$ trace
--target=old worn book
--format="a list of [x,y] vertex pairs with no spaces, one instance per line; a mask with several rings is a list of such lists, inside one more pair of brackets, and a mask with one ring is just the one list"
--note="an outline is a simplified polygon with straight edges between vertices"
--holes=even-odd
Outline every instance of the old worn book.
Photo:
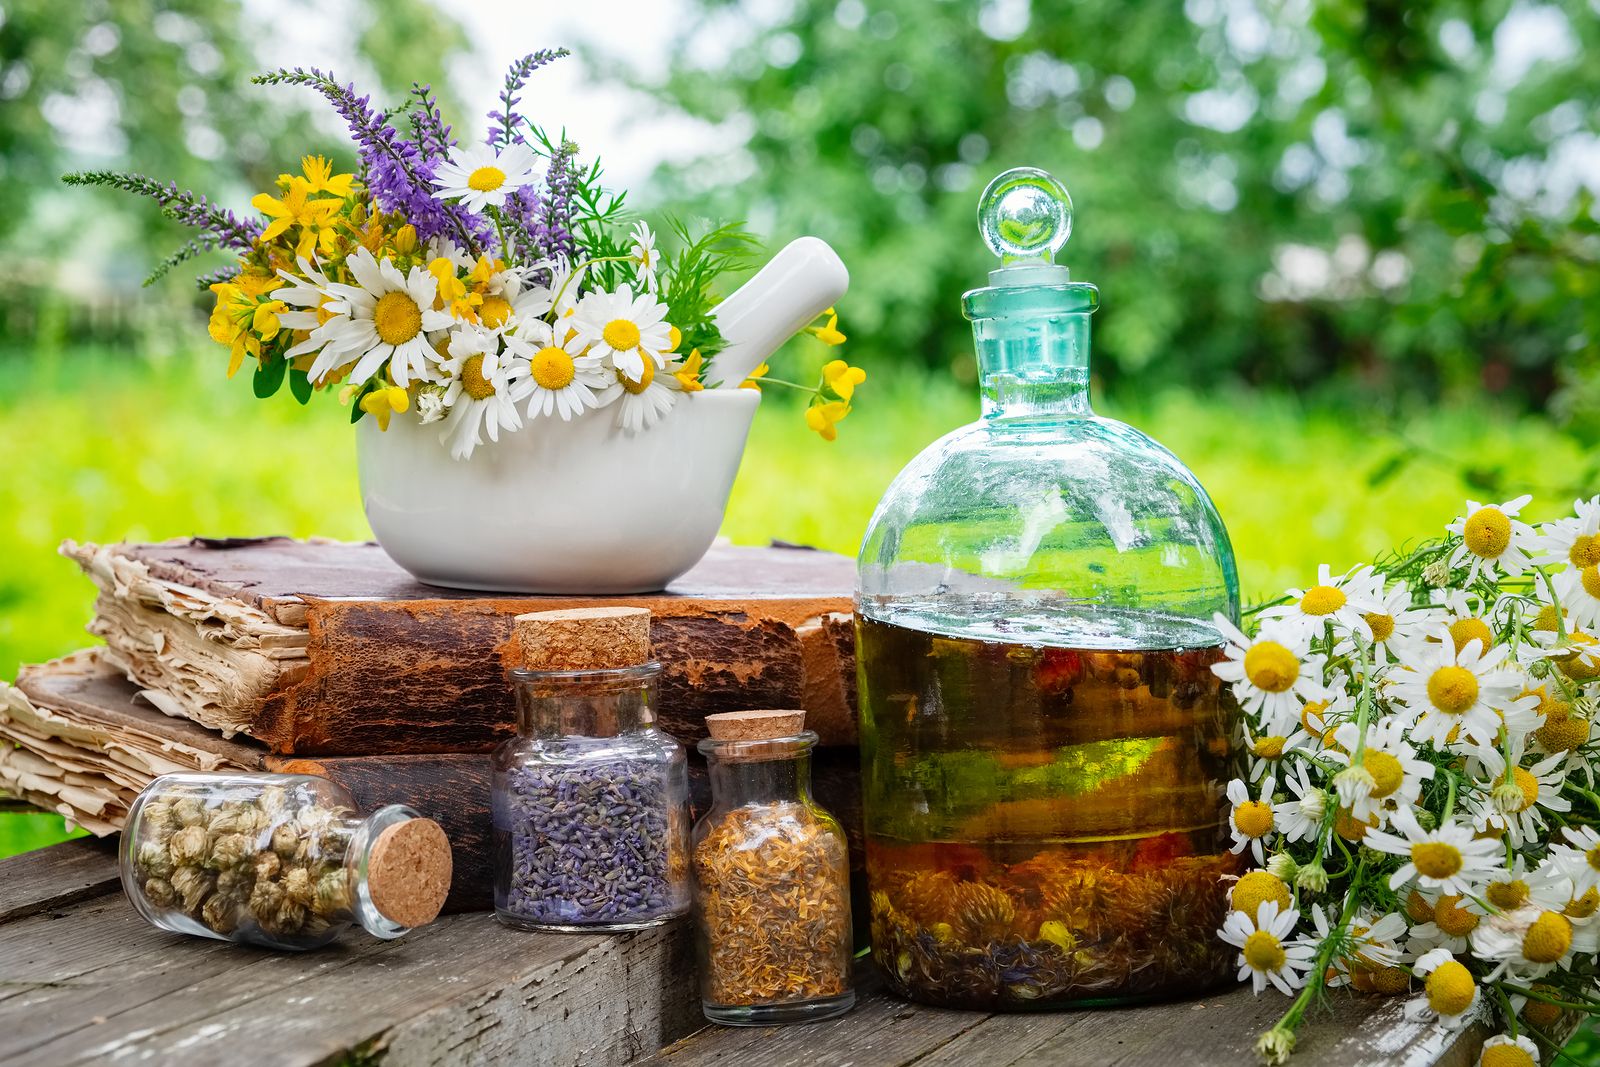
[[[272,754],[263,744],[240,738],[227,739],[185,718],[165,715],[150,700],[151,694],[125,679],[102,649],[90,649],[40,665],[25,667],[13,686],[0,682],[0,792],[8,792],[102,836],[120,830],[134,796],[157,775],[181,771],[264,770],[322,775],[346,787],[362,810],[403,802],[439,821],[452,841],[456,875],[447,907],[455,911],[491,907],[492,859],[489,758],[484,752],[348,755],[311,758]],[[813,764],[817,798],[846,824],[858,873],[862,865],[857,752],[852,748],[818,749]],[[690,784],[694,811],[704,811],[710,800],[703,762],[691,753]]]
[[321,756],[486,751],[515,729],[514,704],[504,671],[517,663],[510,621],[519,612],[605,603],[643,606],[652,611],[654,652],[663,663],[661,722],[689,743],[704,735],[703,716],[711,712],[766,707],[803,707],[826,745],[855,743],[853,637],[850,620],[853,565],[844,557],[802,548],[717,546],[697,567],[664,593],[596,599],[494,595],[423,586],[374,545],[267,538],[108,545],[64,543],[61,552],[81,565],[99,589],[90,632],[106,640],[105,661],[138,685],[152,705],[230,736],[249,736],[279,755]]

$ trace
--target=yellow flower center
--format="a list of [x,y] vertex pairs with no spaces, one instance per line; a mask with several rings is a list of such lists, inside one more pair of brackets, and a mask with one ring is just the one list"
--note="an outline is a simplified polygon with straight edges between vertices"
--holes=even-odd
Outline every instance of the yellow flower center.
[[1595,649],[1596,639],[1590,634],[1574,631],[1569,634],[1569,641],[1574,648],[1571,652],[1557,660],[1558,668],[1569,678],[1579,681],[1588,681],[1600,676],[1600,650]]
[[1596,870],[1600,870],[1600,845],[1597,845],[1587,850],[1586,855],[1586,859],[1591,868]]
[[1411,845],[1410,853],[1412,861],[1421,875],[1436,879],[1445,879],[1457,874],[1462,867],[1463,859],[1461,852],[1453,845],[1443,842],[1426,841]]
[[615,351],[628,351],[637,347],[641,336],[637,325],[627,319],[615,319],[606,324],[602,331],[602,340]]
[[1328,701],[1309,701],[1302,708],[1300,719],[1303,726],[1308,733],[1319,733],[1323,728],[1321,721],[1328,708]]
[[1536,730],[1536,737],[1543,748],[1551,753],[1572,751],[1587,742],[1589,734],[1589,722],[1584,718],[1563,714],[1558,717],[1553,715],[1548,718],[1545,725]]
[[1572,937],[1572,926],[1570,920],[1558,913],[1546,911],[1531,925],[1523,936],[1522,954],[1530,963],[1541,964],[1554,963],[1563,957],[1571,947]]
[[485,297],[479,309],[480,319],[484,325],[492,329],[500,327],[508,318],[512,310],[511,304],[504,297],[496,295]]
[[1493,634],[1486,622],[1478,618],[1469,617],[1457,620],[1449,625],[1449,629],[1456,651],[1461,652],[1472,640],[1480,641],[1480,654],[1487,652],[1493,643]]
[[417,303],[405,292],[396,290],[386,293],[376,301],[373,314],[374,327],[381,340],[386,344],[399,345],[411,340],[421,332],[422,315]]
[[1479,682],[1470,670],[1456,666],[1446,666],[1436,670],[1428,681],[1427,690],[1430,701],[1440,710],[1452,714],[1462,714],[1477,702],[1479,691]]
[[1435,922],[1441,931],[1451,937],[1464,937],[1476,928],[1480,920],[1478,915],[1461,906],[1462,896],[1453,894],[1449,894],[1440,897],[1435,907]]
[[1580,570],[1581,584],[1586,593],[1593,598],[1600,599],[1600,566],[1591,565]]
[[1287,738],[1277,735],[1270,735],[1257,738],[1253,747],[1254,754],[1259,758],[1269,760],[1281,759]]
[[1373,972],[1370,979],[1374,992],[1383,995],[1396,995],[1409,989],[1411,977],[1408,971],[1392,966],[1383,966]]
[[1392,615],[1380,613],[1363,614],[1363,618],[1372,632],[1374,642],[1383,642],[1393,635],[1395,627],[1395,620]]
[[1523,1049],[1515,1045],[1503,1044],[1483,1049],[1477,1067],[1537,1067],[1536,1061]]
[[547,346],[538,351],[530,362],[532,376],[538,385],[547,390],[556,391],[563,389],[575,379],[575,363],[571,355],[561,347]]
[[1541,632],[1558,632],[1558,615],[1553,603],[1542,606],[1531,629]]
[[1486,896],[1489,902],[1503,910],[1512,910],[1527,902],[1529,895],[1529,887],[1524,880],[1515,880],[1490,883],[1486,889]]
[[1391,795],[1402,785],[1404,773],[1403,767],[1399,759],[1389,753],[1380,751],[1367,751],[1363,757],[1364,766],[1373,775],[1374,783],[1371,792],[1372,797],[1381,799]]
[[1282,911],[1290,906],[1291,897],[1287,884],[1269,871],[1255,870],[1244,875],[1233,887],[1230,894],[1230,901],[1232,908],[1255,918],[1261,903],[1268,901],[1276,901]]
[[1496,507],[1483,507],[1466,520],[1463,530],[1463,539],[1468,549],[1482,558],[1491,559],[1500,556],[1509,545],[1511,536],[1511,524],[1509,518]]
[[496,190],[504,183],[506,176],[504,171],[492,165],[477,168],[468,177],[468,187],[474,191],[485,192]]
[[1514,782],[1520,790],[1522,795],[1522,804],[1518,811],[1524,811],[1533,806],[1538,800],[1540,784],[1537,778],[1525,768],[1519,766],[1514,768],[1513,773]]
[[1317,616],[1328,615],[1344,607],[1348,598],[1341,590],[1329,585],[1319,585],[1309,589],[1302,597],[1300,607],[1305,614]]
[[464,362],[459,377],[465,392],[474,400],[484,400],[496,394],[495,386],[484,376],[482,368],[485,356],[478,354],[470,357]]
[[1575,539],[1569,551],[1569,560],[1573,566],[1582,569],[1593,567],[1600,564],[1600,539],[1592,535],[1579,535]]
[[1405,902],[1406,914],[1414,924],[1420,924],[1435,920],[1434,906],[1416,890],[1412,889]]
[[1473,1002],[1476,989],[1473,978],[1465,966],[1453,959],[1438,965],[1426,978],[1426,990],[1429,1007],[1441,1015],[1456,1016],[1467,1010]]
[[1563,910],[1564,914],[1571,918],[1580,919],[1585,919],[1595,914],[1600,908],[1600,889],[1592,887],[1581,896],[1571,900]]
[[655,369],[650,359],[644,359],[641,377],[636,380],[619,371],[618,376],[619,381],[625,391],[632,395],[638,395],[644,392],[651,384],[655,375]]
[[1248,936],[1242,948],[1242,954],[1246,963],[1254,970],[1266,972],[1275,972],[1281,969],[1286,961],[1286,955],[1278,938],[1266,931],[1256,931]]
[[1253,685],[1266,692],[1283,692],[1291,688],[1299,678],[1300,662],[1287,648],[1278,642],[1268,640],[1256,642],[1246,653],[1243,664],[1246,676]]
[[1234,807],[1234,823],[1241,834],[1251,838],[1259,838],[1270,832],[1273,826],[1273,810],[1269,804],[1257,801],[1246,801]]

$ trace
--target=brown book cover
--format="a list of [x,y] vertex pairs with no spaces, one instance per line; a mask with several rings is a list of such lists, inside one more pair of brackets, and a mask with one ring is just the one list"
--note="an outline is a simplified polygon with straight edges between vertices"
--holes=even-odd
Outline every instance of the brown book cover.
[[712,712],[764,707],[803,707],[825,745],[855,744],[853,634],[850,619],[854,564],[842,556],[801,548],[716,546],[699,565],[663,593],[595,599],[484,594],[421,585],[375,545],[291,539],[196,539],[151,544],[63,544],[61,552],[78,563],[99,588],[90,632],[106,640],[105,661],[136,683],[159,709],[232,736],[244,734],[284,757],[487,751],[515,729],[514,705],[504,671],[515,664],[510,620],[521,612],[607,603],[642,606],[652,610],[654,652],[663,664],[661,725],[689,744],[704,736],[703,717]]

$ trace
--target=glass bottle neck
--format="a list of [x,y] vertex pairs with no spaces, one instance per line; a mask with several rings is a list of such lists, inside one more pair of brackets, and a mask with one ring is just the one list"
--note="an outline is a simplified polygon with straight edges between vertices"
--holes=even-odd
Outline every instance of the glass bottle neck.
[[661,668],[657,662],[611,670],[572,672],[546,672],[515,670],[509,672],[516,692],[520,734],[541,738],[582,737],[607,738],[653,728],[657,682]]
[[1015,318],[975,319],[973,325],[982,399],[982,412],[984,419],[1025,420],[1092,415],[1089,397],[1090,316],[1085,312]]
[[806,803],[810,800],[810,753],[809,748],[787,758],[751,759],[710,757],[709,768],[714,807],[725,809],[757,804]]

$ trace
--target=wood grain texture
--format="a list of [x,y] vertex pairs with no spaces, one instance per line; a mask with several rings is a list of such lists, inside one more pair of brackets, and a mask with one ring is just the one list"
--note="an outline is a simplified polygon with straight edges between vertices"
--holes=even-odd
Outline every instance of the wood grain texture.
[[514,729],[514,705],[503,671],[518,664],[511,619],[522,612],[600,605],[639,606],[652,611],[655,654],[662,663],[662,723],[690,742],[702,736],[705,713],[761,706],[803,706],[826,744],[851,744],[855,741],[853,636],[850,623],[854,564],[842,556],[791,547],[715,547],[695,569],[660,594],[602,598],[503,596],[427,587],[410,578],[373,544],[310,543],[273,538],[100,546],[67,543],[61,551],[82,566],[101,589],[91,630],[107,640],[109,657],[167,711],[256,738],[284,756],[487,751]]
[[86,837],[0,860],[0,924],[118,890],[120,886],[116,855],[116,842]]

